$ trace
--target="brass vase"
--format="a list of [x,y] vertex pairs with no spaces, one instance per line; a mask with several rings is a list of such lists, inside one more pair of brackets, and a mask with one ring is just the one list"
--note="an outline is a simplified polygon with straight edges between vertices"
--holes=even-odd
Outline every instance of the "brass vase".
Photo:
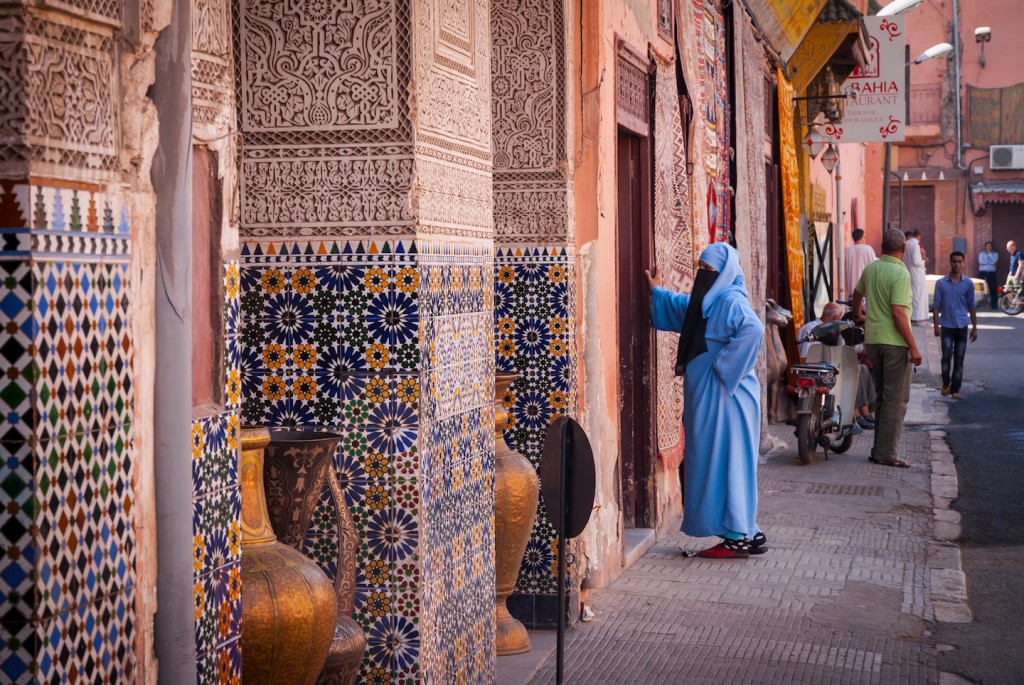
[[536,515],[538,503],[539,480],[533,464],[509,447],[502,436],[508,422],[508,414],[501,399],[518,374],[497,374],[495,381],[495,482],[494,486],[495,518],[494,526],[496,589],[496,650],[498,655],[510,655],[529,651],[531,646],[526,627],[511,615],[506,606],[506,600],[513,591]]
[[296,550],[278,541],[271,526],[264,492],[263,473],[264,450],[270,440],[269,430],[247,427],[241,430],[242,445],[239,472],[241,494],[242,568],[242,681],[247,685],[264,684],[313,685],[323,665],[333,636],[337,610],[334,592],[329,580],[315,563]]
[[281,541],[300,551],[325,487],[329,489],[331,503],[334,509],[339,543],[334,587],[338,609],[332,642],[317,685],[350,685],[356,681],[367,643],[365,634],[354,618],[356,561],[359,545],[359,536],[338,482],[334,465],[334,457],[340,438],[338,433],[278,430],[273,432],[265,454],[264,485],[271,524]]

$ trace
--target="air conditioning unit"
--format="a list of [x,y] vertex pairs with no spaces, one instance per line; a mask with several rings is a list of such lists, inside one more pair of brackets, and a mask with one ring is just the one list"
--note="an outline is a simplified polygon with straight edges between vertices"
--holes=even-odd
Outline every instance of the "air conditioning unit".
[[992,145],[990,148],[990,168],[993,170],[1020,170],[1024,169],[1024,145]]

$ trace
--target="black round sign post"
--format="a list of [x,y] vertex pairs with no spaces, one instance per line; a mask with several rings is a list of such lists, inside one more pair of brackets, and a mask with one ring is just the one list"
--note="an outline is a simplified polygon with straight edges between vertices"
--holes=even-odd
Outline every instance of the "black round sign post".
[[556,683],[560,685],[563,681],[565,617],[566,609],[566,540],[581,535],[589,520],[594,504],[596,477],[593,453],[588,439],[583,429],[575,420],[563,416],[551,423],[545,440],[541,463],[541,490],[558,539],[558,560],[557,577],[558,587],[556,667]]

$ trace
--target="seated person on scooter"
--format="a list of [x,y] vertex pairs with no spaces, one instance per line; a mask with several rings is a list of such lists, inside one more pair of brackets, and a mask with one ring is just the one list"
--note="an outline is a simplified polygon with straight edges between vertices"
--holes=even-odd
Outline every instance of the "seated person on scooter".
[[[859,434],[864,429],[874,429],[874,420],[871,415],[870,406],[875,400],[875,387],[869,370],[862,362],[858,365],[857,404],[855,409],[856,423],[853,434]],[[840,320],[843,313],[842,306],[834,302],[829,302],[823,308],[820,318],[810,321],[799,330],[797,340],[802,340],[819,325]],[[799,344],[799,351],[801,362],[805,362],[812,342],[808,341]]]

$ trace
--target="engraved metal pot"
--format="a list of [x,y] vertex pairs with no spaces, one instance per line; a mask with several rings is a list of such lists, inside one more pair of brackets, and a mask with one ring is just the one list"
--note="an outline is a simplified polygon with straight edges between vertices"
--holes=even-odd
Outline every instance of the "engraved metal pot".
[[501,400],[518,374],[497,374],[495,381],[495,479],[494,490],[495,512],[494,534],[495,540],[496,606],[496,651],[500,656],[530,651],[531,645],[526,628],[507,611],[506,600],[513,591],[537,512],[539,481],[535,468],[529,461],[509,447],[502,436],[508,422],[508,414]]
[[278,541],[270,524],[264,490],[263,472],[264,450],[270,440],[269,431],[264,428],[245,427],[241,431],[242,446],[239,471],[241,493],[242,569],[242,679],[245,684],[265,684],[311,685],[316,682],[332,641],[337,611],[335,595],[329,580],[315,563],[293,548]]
[[322,562],[336,561],[335,590],[337,613],[332,642],[318,680],[318,685],[350,685],[356,681],[367,642],[365,634],[354,618],[356,560],[359,544],[358,533],[338,483],[334,466],[334,457],[340,438],[338,433],[278,430],[273,432],[266,453],[264,480],[271,523],[281,541],[300,551],[326,486],[337,524],[338,542],[338,558]]

